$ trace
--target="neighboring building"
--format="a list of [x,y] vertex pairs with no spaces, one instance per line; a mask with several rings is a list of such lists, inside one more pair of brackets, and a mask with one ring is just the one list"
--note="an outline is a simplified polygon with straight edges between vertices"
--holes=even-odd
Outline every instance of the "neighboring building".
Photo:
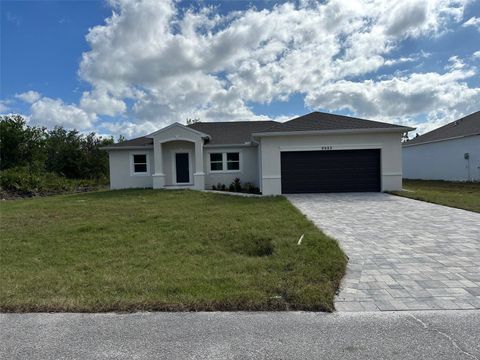
[[479,111],[406,142],[403,146],[403,170],[404,178],[413,179],[439,180],[462,181],[480,181],[480,111]]
[[110,163],[110,184],[112,189],[133,188],[176,188],[209,189],[219,183],[228,185],[237,177],[243,182],[253,183],[266,195],[286,193],[375,191],[400,190],[402,186],[401,134],[414,129],[402,126],[318,112],[314,112],[283,123],[270,121],[220,122],[198,122],[187,126],[175,123],[146,136],[122,142],[108,147]]

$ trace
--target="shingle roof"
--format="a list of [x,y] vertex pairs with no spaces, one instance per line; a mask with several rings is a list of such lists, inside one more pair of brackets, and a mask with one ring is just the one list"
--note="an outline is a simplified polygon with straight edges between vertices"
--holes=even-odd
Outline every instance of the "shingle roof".
[[424,134],[413,139],[405,143],[404,146],[416,145],[431,142],[444,140],[452,138],[469,136],[476,135],[480,135],[480,110],[463,118],[454,121],[448,124]]
[[238,144],[243,144],[251,141],[251,134],[257,132],[263,131],[279,123],[274,121],[238,121],[234,122],[198,122],[187,126],[193,129],[207,134],[211,137],[208,144],[215,145]]
[[[387,129],[392,128],[407,131],[412,129],[398,125],[361,119],[333,114],[316,112],[311,113],[282,123],[274,121],[243,121],[221,122],[198,122],[187,126],[210,136],[209,145],[221,145],[244,144],[250,142],[253,133],[279,132],[308,131],[344,130],[361,129]],[[154,143],[152,138],[140,137],[109,146],[108,148],[115,148],[145,146],[150,146]]]
[[113,145],[108,145],[107,148],[113,148],[132,147],[153,146],[153,139],[151,138],[147,138],[144,136],[136,138],[130,140],[126,140],[119,143],[111,144]]
[[412,130],[412,129],[404,126],[393,124],[356,118],[352,117],[333,114],[320,112],[313,112],[306,115],[298,117],[283,123],[278,123],[263,132],[284,132],[307,131],[349,130],[358,129],[387,129],[392,128],[397,129]]

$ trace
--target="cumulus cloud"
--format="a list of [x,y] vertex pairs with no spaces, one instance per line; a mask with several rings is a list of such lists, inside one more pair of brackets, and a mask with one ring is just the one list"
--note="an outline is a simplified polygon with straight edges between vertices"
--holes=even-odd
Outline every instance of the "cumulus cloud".
[[9,111],[10,109],[9,105],[7,104],[10,103],[6,100],[0,100],[0,113],[5,113]]
[[463,23],[462,27],[469,27],[471,26],[476,28],[476,29],[480,31],[480,18],[476,17],[471,17],[470,19]]
[[42,97],[31,105],[31,112],[30,121],[44,126],[51,127],[58,125],[70,128],[75,128],[81,130],[86,129],[91,127],[96,117],[95,114],[85,112],[85,111],[72,104],[65,104],[61,99],[53,99],[46,97]]
[[[133,103],[127,127],[132,128],[137,124],[154,124],[158,127],[174,121],[182,121],[187,117],[199,117],[203,120],[256,120],[264,117],[253,113],[246,104],[250,102],[267,103],[277,100],[285,100],[295,93],[305,94],[307,105],[335,104],[331,111],[338,107],[335,100],[325,101],[321,89],[347,88],[365,88],[365,82],[356,82],[350,79],[372,73],[384,66],[416,61],[417,55],[391,59],[390,54],[403,39],[424,36],[436,36],[447,30],[449,22],[461,22],[467,0],[412,0],[397,2],[366,0],[351,2],[332,0],[325,3],[313,2],[287,3],[262,10],[253,8],[221,15],[213,7],[204,7],[198,10],[179,11],[175,2],[151,0],[141,1],[116,0],[110,2],[114,11],[104,24],[92,28],[86,37],[91,49],[83,54],[78,74],[95,88],[104,90],[84,93],[80,106],[86,110],[109,115],[125,113],[125,99],[130,99]],[[382,109],[380,102],[390,99],[385,95],[380,99],[367,97],[360,101],[366,104],[362,108]],[[402,106],[408,114],[413,113],[422,107],[412,100]],[[390,80],[397,83],[413,81],[417,78],[413,73],[408,81],[403,78]],[[372,80],[372,86],[382,88],[385,82]],[[452,85],[469,88],[455,80],[451,80]],[[349,97],[359,97],[359,89]],[[350,107],[351,101],[345,103],[343,107]],[[423,74],[426,78],[436,74]]]
[[[244,10],[221,14],[213,7],[200,5],[180,10],[178,2],[171,0],[108,0],[113,12],[103,24],[91,28],[86,37],[90,49],[82,55],[78,76],[92,86],[90,90],[83,92],[78,105],[44,97],[32,91],[17,95],[19,99],[31,103],[32,120],[85,128],[95,126],[129,136],[141,135],[173,122],[198,117],[204,121],[261,120],[268,117],[253,112],[249,104],[287,101],[293,94],[301,94],[309,108],[335,110],[348,109],[357,115],[401,122],[414,122],[420,114],[434,124],[441,116],[448,117],[468,112],[478,98],[478,88],[471,88],[467,83],[477,71],[463,59],[453,56],[446,63],[443,72],[417,73],[407,70],[386,78],[376,76],[376,72],[387,67],[391,73],[397,65],[417,62],[430,55],[423,53],[394,55],[406,39],[438,36],[451,29],[452,24],[461,24],[465,6],[471,0],[407,0],[399,2],[378,0],[346,1],[342,0],[286,2],[261,11],[253,7]],[[118,118],[116,122],[100,121],[102,114]],[[467,26],[475,25],[478,19],[473,18],[462,24]]]
[[41,94],[35,91],[31,90],[29,91],[18,94],[15,95],[15,97],[25,102],[29,103],[33,103],[41,98]]
[[[407,120],[414,118],[420,114],[428,114],[429,124],[436,126],[452,120],[456,117],[476,111],[480,102],[480,88],[469,88],[465,81],[476,75],[475,70],[457,66],[452,66],[448,72],[442,74],[432,73],[414,74],[377,81],[368,80],[361,82],[357,82],[342,80],[330,84],[307,95],[306,100],[307,104],[312,107],[328,108],[334,110],[348,110],[360,116],[387,121],[395,121],[410,125],[415,125],[415,123]],[[426,130],[426,124],[422,124],[421,128]]]
[[104,90],[95,90],[91,92],[83,92],[82,96],[80,100],[80,107],[88,112],[95,113],[99,113],[105,115],[113,116],[124,113],[126,110],[126,105],[123,100],[111,96]]

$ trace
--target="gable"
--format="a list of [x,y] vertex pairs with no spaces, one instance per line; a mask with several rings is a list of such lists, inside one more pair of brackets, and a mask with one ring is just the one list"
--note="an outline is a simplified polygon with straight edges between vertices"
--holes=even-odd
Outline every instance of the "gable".
[[190,128],[179,123],[175,123],[146,136],[146,138],[152,138],[156,141],[161,142],[175,140],[198,141],[202,139],[211,138],[208,134]]

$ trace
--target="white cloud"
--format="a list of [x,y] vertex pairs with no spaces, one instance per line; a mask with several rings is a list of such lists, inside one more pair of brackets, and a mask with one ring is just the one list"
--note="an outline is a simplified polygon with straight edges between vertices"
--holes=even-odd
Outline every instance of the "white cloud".
[[[236,120],[259,120],[267,117],[253,112],[248,104],[287,100],[293,94],[302,94],[308,107],[332,110],[349,109],[356,114],[368,117],[384,117],[398,121],[414,121],[421,114],[433,122],[444,113],[445,117],[466,112],[478,97],[478,88],[469,87],[467,82],[476,71],[464,60],[452,55],[443,73],[414,73],[403,64],[416,62],[430,54],[419,53],[396,55],[404,39],[436,37],[450,30],[452,23],[461,23],[465,6],[471,0],[407,0],[399,2],[378,0],[361,0],[355,1],[331,0],[327,2],[305,1],[277,5],[270,9],[251,8],[222,15],[213,7],[193,7],[189,9],[178,9],[179,2],[167,0],[109,0],[113,13],[103,24],[90,29],[86,37],[90,50],[83,53],[78,73],[80,78],[91,85],[91,90],[83,92],[78,106],[41,96],[33,90],[16,96],[31,104],[32,119],[46,125],[60,124],[68,127],[88,128],[94,125],[125,136],[141,135],[173,122],[198,117],[205,121]],[[376,77],[375,73],[386,68],[391,72],[401,64],[403,73],[396,72],[388,77]],[[96,123],[98,115],[118,116],[117,122]]]
[[[442,114],[445,122],[477,110],[480,103],[480,88],[469,88],[465,81],[477,74],[471,69],[453,67],[445,74],[431,73],[415,74],[378,81],[367,80],[362,82],[357,82],[342,80],[329,84],[318,90],[307,95],[306,101],[308,105],[314,108],[328,108],[334,110],[349,110],[360,116],[387,121],[394,121],[412,125],[416,123],[408,120],[425,113],[431,124],[438,125],[441,121],[438,114]],[[421,128],[425,129],[428,124],[421,124]]]
[[[158,127],[174,121],[183,121],[187,117],[199,117],[203,120],[216,120],[259,119],[247,106],[249,101],[266,103],[276,100],[284,100],[294,93],[303,93],[310,104],[323,89],[335,87],[343,82],[357,84],[351,79],[374,72],[381,68],[415,60],[419,55],[405,56],[395,59],[389,55],[404,39],[422,36],[437,36],[447,30],[450,22],[461,22],[467,0],[411,0],[399,2],[364,0],[353,2],[334,0],[325,3],[301,2],[298,6],[288,3],[276,6],[269,10],[257,10],[253,8],[220,16],[213,7],[180,12],[173,1],[148,0],[144,1],[112,0],[113,14],[104,24],[91,29],[87,36],[91,50],[83,54],[79,70],[80,77],[91,84],[96,91],[84,93],[80,106],[85,110],[111,115],[125,113],[125,98],[134,102],[128,128],[153,124]],[[404,108],[409,113],[415,113],[414,101]],[[453,85],[468,87],[454,80]],[[368,105],[381,108],[381,104]]]
[[10,110],[9,101],[7,100],[0,100],[0,113],[5,113],[9,111]]
[[74,105],[70,104],[65,104],[61,99],[52,99],[47,97],[43,97],[31,105],[31,112],[30,121],[43,126],[52,127],[57,125],[80,130],[86,129],[92,126],[92,122],[96,119],[96,115],[92,113],[88,113]]
[[463,23],[462,27],[467,27],[471,26],[477,28],[480,32],[480,18],[476,17],[471,17],[470,19]]
[[33,103],[41,98],[41,94],[35,91],[31,90],[29,91],[18,94],[15,95],[15,97],[25,102],[29,103]]
[[480,58],[480,51],[476,51],[472,54],[474,58]]
[[122,100],[115,98],[111,96],[104,90],[95,90],[91,92],[83,92],[80,102],[80,107],[88,112],[106,115],[113,116],[124,113],[126,110],[126,104]]

